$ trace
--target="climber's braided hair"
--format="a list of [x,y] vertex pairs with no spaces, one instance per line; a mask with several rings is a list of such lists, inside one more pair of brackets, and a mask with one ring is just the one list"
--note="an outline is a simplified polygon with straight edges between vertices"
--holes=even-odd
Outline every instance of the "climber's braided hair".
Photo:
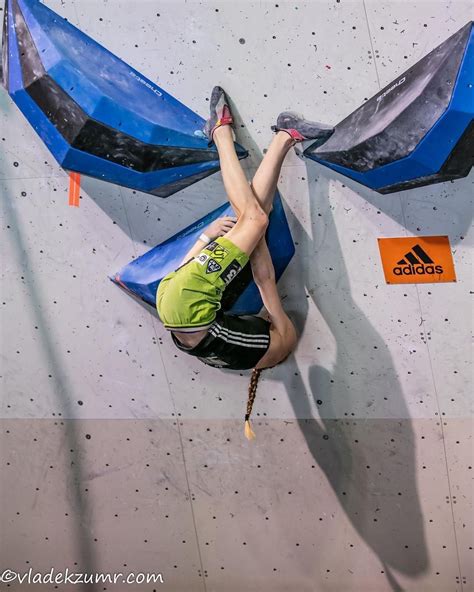
[[262,369],[254,368],[252,372],[248,392],[247,408],[245,418],[245,434],[248,439],[255,438],[255,435],[251,428],[249,420],[252,410],[253,404],[255,400],[258,382]]

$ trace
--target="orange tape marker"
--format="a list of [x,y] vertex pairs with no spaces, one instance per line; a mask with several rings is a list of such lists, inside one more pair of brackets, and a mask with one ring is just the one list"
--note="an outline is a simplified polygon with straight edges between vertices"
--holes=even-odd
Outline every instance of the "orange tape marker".
[[79,207],[80,183],[80,174],[78,173],[71,172],[69,176],[70,177],[69,190],[69,206]]

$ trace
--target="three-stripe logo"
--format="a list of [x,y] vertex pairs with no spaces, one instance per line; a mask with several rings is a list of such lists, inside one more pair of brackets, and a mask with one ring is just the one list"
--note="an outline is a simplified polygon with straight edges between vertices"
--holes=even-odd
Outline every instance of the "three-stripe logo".
[[418,243],[408,252],[404,256],[393,269],[393,273],[396,275],[431,275],[443,273],[443,267],[440,265],[435,265],[435,263],[422,247]]

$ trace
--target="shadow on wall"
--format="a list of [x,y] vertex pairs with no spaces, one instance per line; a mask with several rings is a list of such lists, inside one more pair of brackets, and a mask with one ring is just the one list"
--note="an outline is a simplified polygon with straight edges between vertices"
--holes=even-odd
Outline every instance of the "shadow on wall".
[[[126,235],[135,242],[144,244],[143,252],[155,246],[194,222],[226,201],[226,197],[220,174],[217,173],[167,198],[162,198],[145,193],[98,180],[87,176],[81,176],[81,188],[89,197],[111,220],[115,222]],[[177,217],[174,212],[179,212]]]
[[[470,228],[473,216],[471,200],[463,198],[471,195],[474,178],[474,170],[465,178],[426,186],[387,195],[382,195],[335,171],[314,163],[314,167],[328,178],[336,179],[351,189],[369,203],[392,218],[405,228],[410,233],[416,235],[444,235],[449,234],[451,246],[455,246],[459,241],[461,236],[465,236]],[[394,201],[401,202],[415,212],[415,218],[410,217],[410,212],[402,219],[398,219],[399,208],[393,208]],[[312,162],[305,159],[307,163]]]
[[[167,198],[163,198],[110,183],[91,177],[81,175],[81,195],[86,194],[133,242],[146,244],[142,252],[152,248],[224,203],[227,199],[220,171],[186,188]],[[67,191],[69,181],[67,176],[69,172],[58,165],[57,161],[35,133],[28,130],[42,156],[31,162],[21,163],[28,167],[28,175],[40,178],[59,177],[59,184]],[[244,142],[249,151],[250,156],[240,162],[249,177],[257,167],[261,159],[260,151],[245,127],[236,105],[231,101],[240,142]],[[2,89],[0,93],[0,110],[8,117],[15,118],[23,124],[24,120],[9,95]],[[4,178],[7,171],[2,169],[1,164],[13,161],[16,157],[6,151],[6,158],[0,162],[0,178]],[[207,103],[202,110],[208,111]]]
[[[48,309],[32,272],[33,265],[29,257],[29,249],[23,238],[21,224],[16,214],[14,202],[15,196],[7,191],[0,193],[1,207],[5,221],[10,227],[8,237],[15,250],[17,269],[21,270],[30,300],[29,313],[32,317],[32,324],[38,327],[35,337],[48,361],[48,367],[53,370],[51,382],[57,401],[57,412],[64,417],[73,418],[75,414],[68,395],[72,390],[67,374],[63,370],[62,355],[57,346],[54,331],[41,311]],[[64,420],[65,446],[69,450],[68,463],[64,468],[64,478],[67,483],[67,491],[71,493],[71,497],[74,510],[71,514],[75,522],[76,536],[82,571],[86,573],[97,573],[91,524],[92,510],[87,498],[83,493],[83,485],[87,478],[82,466],[81,430],[80,423],[73,420]],[[93,583],[82,588],[94,592],[98,589]],[[39,459],[33,459],[33,463]]]
[[[226,195],[220,171],[166,198],[162,198],[149,194],[119,186],[81,175],[81,188],[108,217],[116,223],[127,236],[137,243],[142,243],[147,245],[143,252],[155,246],[191,224],[228,200]],[[256,168],[258,149],[248,133],[242,134],[246,130],[238,129],[239,141],[245,136],[246,145],[251,144],[250,157],[240,161],[249,176],[251,170]],[[244,125],[236,107],[233,107],[236,124],[239,128]]]
[[[95,203],[112,220],[116,222],[124,233],[137,243],[145,243],[152,248],[202,217],[228,200],[225,191],[220,171],[190,186],[167,198],[162,198],[109,183],[85,176],[81,176],[81,187]],[[237,140],[249,150],[249,157],[240,161],[249,178],[261,162],[261,154],[255,142],[246,129],[236,105],[230,100],[238,136]],[[208,111],[208,104],[206,103],[204,111]]]
[[[297,420],[312,455],[325,474],[347,516],[359,534],[379,558],[393,591],[402,590],[389,568],[412,577],[425,573],[429,564],[416,479],[415,441],[409,413],[390,353],[382,338],[351,297],[349,280],[328,200],[329,182],[317,164],[309,163],[308,178],[319,178],[309,186],[311,220],[313,240],[298,222],[293,221],[294,237],[299,246],[293,263],[297,268],[292,275],[302,280],[299,285],[291,286],[291,303],[298,315],[289,312],[302,333],[307,316],[308,302],[305,289],[323,317],[336,341],[337,356],[332,373],[317,364],[309,368],[310,393],[307,393],[294,358],[288,362],[294,365],[281,373],[297,418],[311,418]],[[319,420],[313,417],[308,397],[313,398],[320,411]],[[390,210],[391,197],[379,196],[384,200],[386,213]],[[334,272],[327,274],[328,257]],[[391,419],[363,419],[366,412],[370,417]]]

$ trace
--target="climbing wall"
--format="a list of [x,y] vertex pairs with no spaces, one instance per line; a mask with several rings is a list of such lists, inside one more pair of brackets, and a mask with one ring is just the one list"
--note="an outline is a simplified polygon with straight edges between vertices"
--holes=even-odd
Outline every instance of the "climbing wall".
[[[0,92],[0,160],[1,242],[0,573],[5,589],[21,592],[34,588],[18,576],[78,574],[67,583],[36,585],[35,590],[174,592],[467,592],[473,589],[472,484],[471,280],[470,227],[473,177],[382,197],[293,152],[286,159],[279,186],[297,252],[280,283],[280,292],[300,334],[298,349],[284,364],[263,373],[254,410],[255,442],[244,440],[243,423],[249,373],[216,370],[178,352],[154,315],[110,282],[107,276],[226,200],[219,173],[165,200],[83,177],[78,208],[68,207],[68,179],[5,92]],[[270,127],[281,110],[293,109],[327,123],[335,124],[473,17],[470,2],[407,0],[222,1],[46,0],[46,4],[205,118],[213,84],[222,84],[235,104],[238,142],[251,152],[243,167],[251,178],[271,137]],[[386,285],[376,239],[413,236],[449,235],[457,279],[456,283]],[[97,574],[120,574],[116,583],[78,583]]]

